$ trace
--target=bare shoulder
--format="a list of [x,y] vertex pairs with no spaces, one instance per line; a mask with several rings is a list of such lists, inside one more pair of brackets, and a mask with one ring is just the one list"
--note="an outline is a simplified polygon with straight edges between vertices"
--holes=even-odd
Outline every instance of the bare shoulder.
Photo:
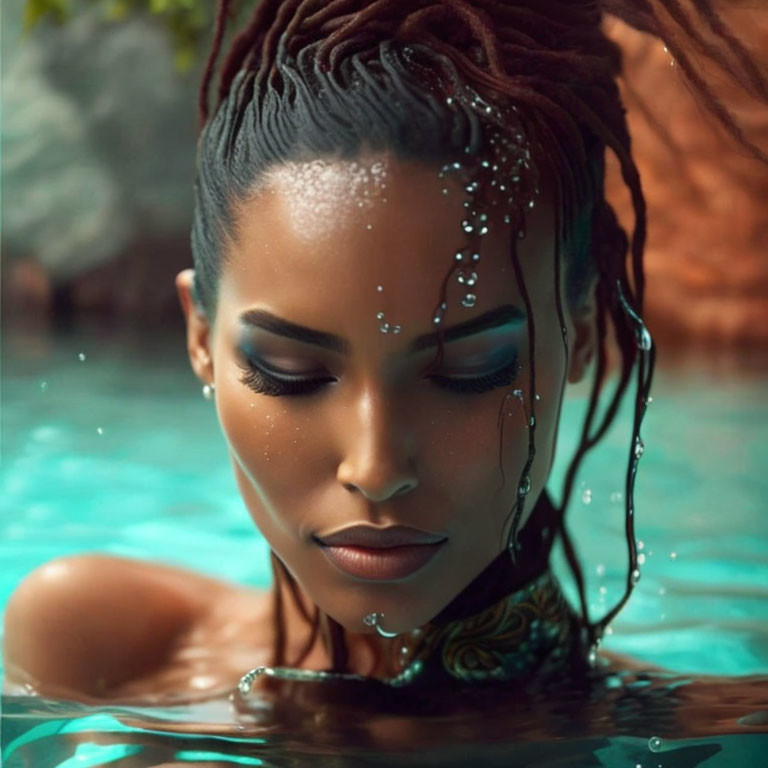
[[[265,595],[182,568],[99,554],[87,554],[56,559],[36,569],[21,582],[6,605],[2,653],[9,687],[29,684],[36,692],[53,696],[101,699],[133,685],[135,693],[160,686],[179,665],[179,658],[192,641],[212,652],[217,640],[211,634],[221,615],[235,611],[247,616],[258,626],[264,624]],[[251,641],[258,647],[264,644],[258,636]]]

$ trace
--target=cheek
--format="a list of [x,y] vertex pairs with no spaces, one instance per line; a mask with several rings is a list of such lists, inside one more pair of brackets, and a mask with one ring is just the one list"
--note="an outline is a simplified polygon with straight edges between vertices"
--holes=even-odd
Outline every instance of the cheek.
[[270,538],[295,530],[319,500],[315,497],[327,478],[328,460],[322,453],[324,444],[318,442],[316,424],[307,411],[286,405],[284,398],[272,397],[254,393],[236,379],[223,382],[217,389],[217,404],[220,422],[232,455],[239,487],[252,516],[264,535]]

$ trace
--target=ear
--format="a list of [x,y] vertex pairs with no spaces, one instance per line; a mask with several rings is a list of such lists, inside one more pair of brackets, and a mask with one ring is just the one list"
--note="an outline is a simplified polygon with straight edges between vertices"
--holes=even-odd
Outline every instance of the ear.
[[593,285],[586,300],[577,308],[571,309],[569,313],[571,322],[571,338],[568,377],[568,383],[576,383],[582,380],[596,351],[597,344],[595,286]]
[[177,275],[175,282],[179,299],[186,322],[188,354],[193,371],[204,384],[210,384],[214,379],[213,363],[210,348],[210,327],[208,319],[195,301],[193,283],[195,274],[193,269],[185,269]]

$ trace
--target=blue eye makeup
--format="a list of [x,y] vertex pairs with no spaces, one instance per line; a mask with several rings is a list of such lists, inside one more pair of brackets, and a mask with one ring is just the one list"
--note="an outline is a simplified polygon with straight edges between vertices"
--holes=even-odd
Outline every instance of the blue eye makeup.
[[[335,377],[318,375],[303,376],[273,369],[260,360],[252,356],[248,356],[237,362],[242,371],[241,382],[257,393],[275,397],[284,396],[308,396],[319,392],[328,384],[338,381]],[[511,385],[516,378],[519,368],[517,355],[514,351],[506,354],[506,361],[500,366],[490,367],[488,371],[471,376],[451,376],[443,374],[431,374],[425,377],[438,388],[461,394],[481,394],[499,387]]]

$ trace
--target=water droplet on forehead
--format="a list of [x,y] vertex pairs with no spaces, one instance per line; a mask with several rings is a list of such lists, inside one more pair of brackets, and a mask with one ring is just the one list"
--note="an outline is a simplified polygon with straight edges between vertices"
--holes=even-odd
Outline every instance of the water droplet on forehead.
[[377,291],[379,292],[383,292],[383,287],[382,285],[378,285],[377,287]]
[[461,304],[466,308],[471,308],[475,306],[477,298],[475,294],[467,293],[461,300]]
[[377,319],[382,320],[383,320],[385,316],[384,312],[378,312],[376,316]]
[[457,279],[458,283],[464,285],[471,287],[477,283],[478,276],[476,272],[468,268],[463,268],[458,272]]

